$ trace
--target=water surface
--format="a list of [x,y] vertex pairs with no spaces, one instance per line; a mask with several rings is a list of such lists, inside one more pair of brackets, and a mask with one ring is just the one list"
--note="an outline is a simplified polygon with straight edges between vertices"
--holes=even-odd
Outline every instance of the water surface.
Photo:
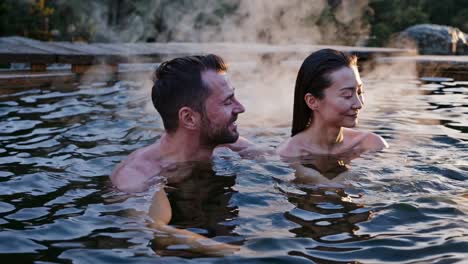
[[[126,263],[131,262],[192,263],[216,263],[228,260],[249,263],[347,263],[353,261],[364,263],[460,263],[468,261],[468,191],[468,83],[453,81],[442,83],[397,78],[388,80],[365,79],[368,101],[359,128],[376,132],[387,140],[391,148],[382,152],[366,154],[351,161],[350,171],[339,184],[305,184],[293,182],[295,170],[275,156],[267,156],[262,159],[242,159],[235,153],[223,151],[215,158],[212,167],[196,173],[197,180],[173,187],[185,192],[168,193],[175,204],[173,225],[206,235],[218,241],[242,245],[242,250],[234,255],[223,258],[192,254],[179,245],[164,250],[155,246],[155,231],[147,225],[152,220],[146,215],[154,189],[134,195],[123,194],[111,186],[108,177],[114,166],[133,150],[154,142],[163,131],[159,117],[151,108],[148,93],[139,82],[120,81],[115,83],[74,84],[0,91],[0,257],[7,262],[28,263]],[[288,137],[290,128],[288,119],[258,124],[249,120],[250,113],[247,104],[247,112],[240,117],[241,133],[263,147],[275,146]],[[236,80],[240,99],[247,102],[261,99],[249,96],[249,83]]]

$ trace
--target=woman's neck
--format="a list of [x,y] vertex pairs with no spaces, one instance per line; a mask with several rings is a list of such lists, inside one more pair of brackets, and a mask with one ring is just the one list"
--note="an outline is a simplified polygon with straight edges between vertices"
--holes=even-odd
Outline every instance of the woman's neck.
[[309,127],[304,130],[304,143],[307,145],[312,147],[315,146],[328,153],[334,152],[336,148],[340,147],[344,140],[343,131],[343,127],[333,127],[327,126],[323,124],[319,124],[318,122],[313,122]]

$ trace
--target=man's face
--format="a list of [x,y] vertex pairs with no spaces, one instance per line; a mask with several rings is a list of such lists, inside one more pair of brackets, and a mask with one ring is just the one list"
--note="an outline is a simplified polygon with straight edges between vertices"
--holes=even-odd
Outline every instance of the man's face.
[[211,93],[205,101],[205,110],[202,114],[201,135],[202,144],[213,146],[229,143],[237,141],[239,134],[237,130],[237,126],[235,122],[239,113],[243,113],[245,110],[244,106],[234,97],[234,89],[230,84],[225,73],[218,73],[212,70],[207,70],[202,75],[202,79],[209,88]]

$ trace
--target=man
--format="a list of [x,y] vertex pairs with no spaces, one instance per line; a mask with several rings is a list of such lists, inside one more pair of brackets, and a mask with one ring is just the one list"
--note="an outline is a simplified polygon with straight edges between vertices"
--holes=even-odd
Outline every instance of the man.
[[[154,85],[152,89],[152,100],[163,121],[165,132],[158,141],[151,145],[131,153],[127,159],[117,166],[111,176],[112,183],[119,189],[126,192],[135,192],[144,190],[156,181],[171,183],[181,181],[190,174],[190,162],[209,161],[216,147],[225,144],[233,150],[240,150],[247,147],[249,143],[243,139],[239,139],[236,122],[238,114],[245,112],[243,105],[235,98],[234,89],[230,84],[226,76],[227,66],[221,58],[215,55],[207,55],[178,58],[162,63],[156,71]],[[172,244],[189,244],[192,250],[217,254],[222,254],[228,251],[234,251],[236,247],[220,243],[207,242],[206,238],[198,234],[168,226],[172,216],[171,206],[162,185],[154,196],[153,202],[149,212],[154,221],[153,227],[165,234],[165,238],[158,240],[165,246]]]

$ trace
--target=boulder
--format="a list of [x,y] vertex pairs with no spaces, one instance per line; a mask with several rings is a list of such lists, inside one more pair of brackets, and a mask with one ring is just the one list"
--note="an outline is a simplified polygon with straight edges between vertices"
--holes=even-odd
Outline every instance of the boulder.
[[457,28],[448,26],[429,24],[421,24],[419,25],[411,26],[399,34],[395,44],[400,47],[408,47],[409,45],[413,45],[412,47],[417,48],[420,54],[445,55],[464,55],[468,54],[468,35]]

